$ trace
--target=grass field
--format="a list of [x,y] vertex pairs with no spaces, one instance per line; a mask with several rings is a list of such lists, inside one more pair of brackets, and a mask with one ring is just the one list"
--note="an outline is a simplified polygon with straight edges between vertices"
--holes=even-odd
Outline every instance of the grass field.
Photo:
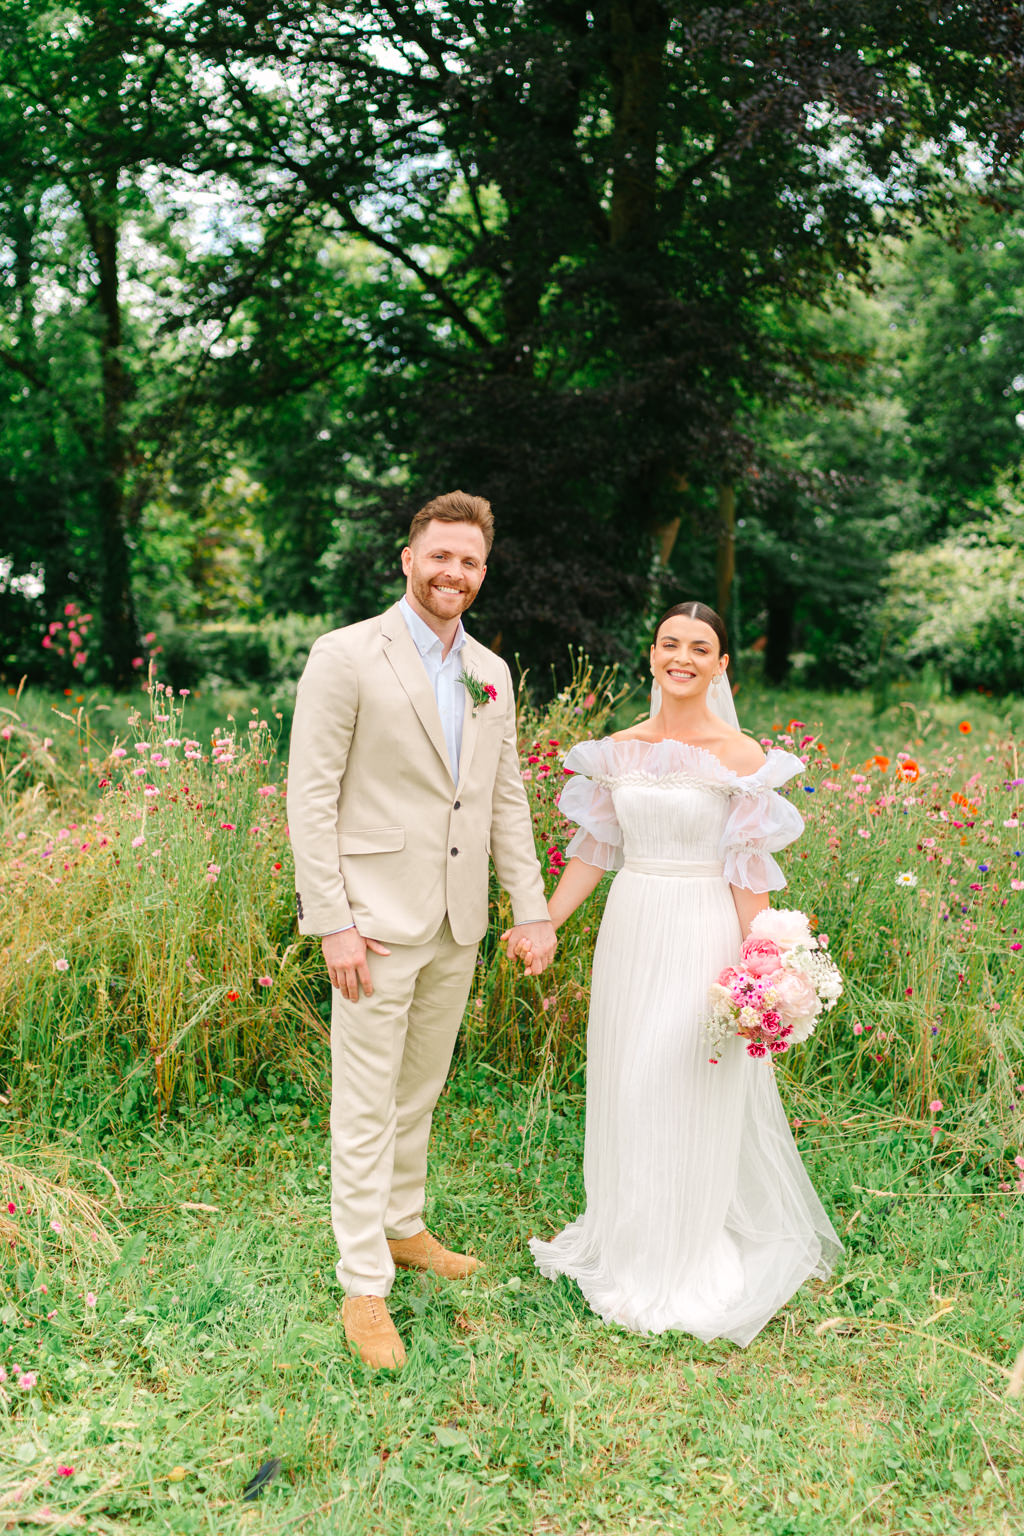
[[[1022,1405],[1006,1393],[1022,1333],[1020,1204],[937,1165],[928,1134],[890,1122],[814,1125],[799,1132],[803,1155],[845,1241],[848,1253],[831,1283],[807,1286],[746,1351],[672,1335],[648,1341],[599,1324],[566,1280],[551,1286],[532,1271],[524,1239],[549,1232],[580,1204],[581,1100],[561,1094],[531,1120],[525,1089],[491,1073],[461,1074],[437,1114],[431,1221],[454,1240],[473,1239],[487,1269],[461,1286],[401,1275],[393,1294],[395,1317],[413,1349],[400,1377],[369,1377],[341,1352],[326,1203],[324,1110],[267,1097],[254,1112],[212,1108],[150,1135],[99,1144],[62,1136],[76,1185],[103,1201],[120,1260],[89,1251],[76,1268],[39,1202],[39,1261],[19,1265],[3,1312],[9,1419],[0,1444],[0,1520],[31,1529],[107,1532],[469,1532],[714,1531],[792,1536],[831,1531],[1017,1533],[1024,1529]],[[271,1456],[282,1468],[256,1512],[240,1498],[249,1476]],[[40,1141],[25,1128],[6,1148],[11,1162],[46,1168]],[[38,1377],[30,1391],[10,1385],[15,1363]]]
[[[400,1276],[392,1300],[411,1358],[401,1376],[372,1378],[343,1353],[327,1211],[323,998],[314,946],[294,943],[274,725],[248,710],[189,735],[188,701],[152,699],[134,725],[120,704],[121,758],[106,714],[59,721],[44,699],[13,700],[0,742],[0,1254],[0,1529],[113,1533],[711,1532],[806,1536],[835,1531],[1024,1534],[1022,1191],[1024,1187],[1021,787],[1013,708],[991,700],[898,700],[877,715],[866,697],[788,699],[748,690],[742,714],[758,735],[804,754],[805,838],[782,858],[792,882],[784,900],[814,911],[847,975],[847,994],[811,1043],[780,1063],[780,1083],[808,1169],[847,1248],[833,1280],[803,1289],[747,1351],[673,1335],[645,1340],[599,1324],[570,1284],[537,1278],[524,1245],[579,1210],[587,964],[599,910],[579,914],[549,975],[527,984],[484,949],[456,1072],[437,1115],[429,1218],[440,1234],[483,1255],[485,1271],[459,1286]],[[565,746],[629,712],[610,682],[584,673],[548,711],[524,713],[523,762],[546,866],[565,836],[554,800]],[[281,1470],[254,1504],[241,1500],[248,1478],[272,1456]]]

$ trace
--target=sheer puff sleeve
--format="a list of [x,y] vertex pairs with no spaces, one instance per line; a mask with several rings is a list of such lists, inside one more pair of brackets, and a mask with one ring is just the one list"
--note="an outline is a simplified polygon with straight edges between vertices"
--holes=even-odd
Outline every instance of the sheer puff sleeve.
[[728,883],[759,893],[781,889],[787,884],[782,872],[772,855],[795,840],[804,828],[803,818],[794,805],[777,793],[777,789],[803,770],[803,763],[793,755],[780,751],[769,751],[765,764],[757,773],[744,781],[744,791],[737,796],[722,837],[720,852],[724,867],[724,877]]
[[574,775],[564,783],[559,799],[559,808],[563,816],[579,825],[566,848],[565,859],[574,857],[606,871],[619,870],[623,862],[621,831],[616,817],[609,783],[611,763],[607,760],[609,743],[605,741],[586,741],[573,746],[563,763]]

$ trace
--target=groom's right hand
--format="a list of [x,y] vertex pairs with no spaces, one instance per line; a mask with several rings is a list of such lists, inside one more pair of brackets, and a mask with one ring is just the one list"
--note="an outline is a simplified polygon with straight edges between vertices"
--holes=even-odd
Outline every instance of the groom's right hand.
[[391,952],[376,940],[363,938],[356,928],[352,927],[323,937],[321,947],[332,985],[350,1002],[358,1001],[360,986],[367,997],[372,996],[373,988],[367,961],[367,950],[386,956]]

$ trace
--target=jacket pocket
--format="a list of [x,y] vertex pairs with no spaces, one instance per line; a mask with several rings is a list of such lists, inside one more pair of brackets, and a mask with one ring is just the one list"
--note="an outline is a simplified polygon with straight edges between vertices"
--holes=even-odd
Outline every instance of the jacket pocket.
[[405,845],[405,827],[388,827],[375,829],[349,830],[339,832],[338,843],[339,855],[344,856],[382,853],[400,851]]

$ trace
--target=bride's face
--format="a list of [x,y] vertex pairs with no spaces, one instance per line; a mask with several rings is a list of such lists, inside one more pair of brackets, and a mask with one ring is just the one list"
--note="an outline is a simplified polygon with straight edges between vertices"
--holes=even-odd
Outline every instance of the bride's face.
[[711,627],[702,621],[675,615],[661,625],[651,652],[651,669],[653,678],[661,686],[665,699],[680,699],[704,696],[714,677],[725,672],[729,656],[720,654],[718,639]]

